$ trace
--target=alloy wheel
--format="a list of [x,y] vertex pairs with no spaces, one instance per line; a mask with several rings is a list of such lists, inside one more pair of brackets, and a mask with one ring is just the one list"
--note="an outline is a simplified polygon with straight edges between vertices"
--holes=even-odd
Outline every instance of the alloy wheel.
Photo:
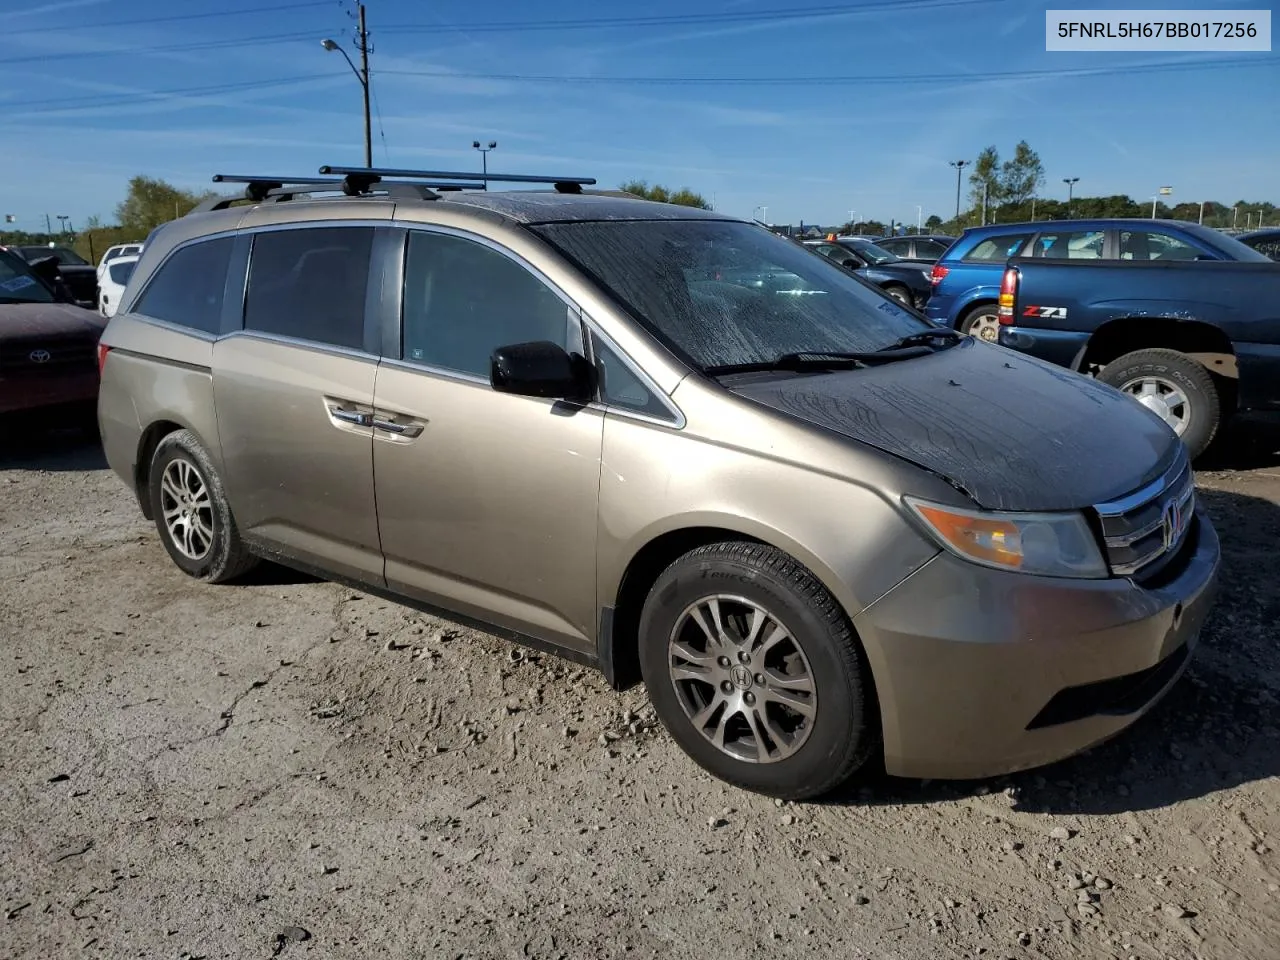
[[803,746],[813,730],[818,704],[815,678],[807,657],[787,626],[765,608],[740,596],[714,595],[698,600],[682,611],[670,635],[667,660],[670,678],[684,712],[694,727],[719,750],[739,760],[757,763],[776,762],[788,758]]
[[179,458],[171,461],[165,467],[160,486],[161,507],[164,524],[174,546],[184,556],[194,561],[202,560],[208,555],[213,543],[213,508],[207,485],[197,469],[187,460]]
[[1186,393],[1174,383],[1166,379],[1152,376],[1143,376],[1129,381],[1121,385],[1121,391],[1133,397],[1167,423],[1180,436],[1185,432],[1190,421],[1191,410]]

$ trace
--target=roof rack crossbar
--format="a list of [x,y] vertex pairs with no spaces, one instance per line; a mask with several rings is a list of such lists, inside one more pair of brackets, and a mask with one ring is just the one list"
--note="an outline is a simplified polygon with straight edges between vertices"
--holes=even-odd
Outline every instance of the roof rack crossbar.
[[581,193],[581,187],[597,184],[596,178],[576,177],[543,176],[520,174],[496,174],[450,171],[431,171],[390,168],[365,168],[324,165],[319,168],[319,173],[323,174],[365,178],[378,177],[388,177],[408,179],[438,179],[459,181],[542,184],[552,184],[559,193]]

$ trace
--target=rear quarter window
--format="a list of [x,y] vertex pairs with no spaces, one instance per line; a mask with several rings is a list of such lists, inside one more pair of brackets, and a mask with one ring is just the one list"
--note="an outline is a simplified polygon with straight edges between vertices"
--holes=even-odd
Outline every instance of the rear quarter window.
[[133,310],[136,314],[205,333],[217,334],[220,330],[227,271],[234,241],[232,237],[220,237],[183,246],[170,255],[151,278]]
[[968,261],[978,261],[983,262],[1004,261],[1015,255],[1030,237],[1030,233],[1024,232],[1020,233],[997,235],[980,240],[969,252],[963,255],[962,259]]

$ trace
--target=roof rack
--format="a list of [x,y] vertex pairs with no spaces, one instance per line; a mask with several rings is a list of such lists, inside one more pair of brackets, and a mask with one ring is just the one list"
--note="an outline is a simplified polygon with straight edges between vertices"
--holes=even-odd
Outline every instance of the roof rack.
[[387,181],[378,176],[366,177],[282,177],[227,175],[218,174],[212,178],[215,183],[245,183],[244,193],[240,195],[213,197],[194,208],[192,214],[226,209],[235,204],[246,200],[257,203],[289,201],[300,195],[339,192],[348,196],[362,196],[379,195],[417,199],[438,199],[437,191],[485,190],[484,186],[467,181],[434,180],[428,181]]
[[491,182],[541,184],[552,184],[558,193],[582,193],[582,187],[596,184],[596,178],[539,176],[519,174],[495,174],[449,171],[428,171],[392,168],[366,168],[325,165],[319,168],[319,174],[340,175],[355,184],[375,182],[379,179],[389,177],[416,180],[435,180],[466,181],[479,184]]

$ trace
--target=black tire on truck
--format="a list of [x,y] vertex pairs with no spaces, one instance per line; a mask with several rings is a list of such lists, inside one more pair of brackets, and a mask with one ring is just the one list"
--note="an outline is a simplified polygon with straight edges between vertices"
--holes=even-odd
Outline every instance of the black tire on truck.
[[1158,414],[1178,433],[1193,459],[1202,454],[1212,443],[1224,418],[1222,401],[1213,378],[1204,366],[1186,355],[1175,350],[1155,348],[1135,351],[1121,356],[1104,367],[1098,375],[1097,379],[1130,395]]

